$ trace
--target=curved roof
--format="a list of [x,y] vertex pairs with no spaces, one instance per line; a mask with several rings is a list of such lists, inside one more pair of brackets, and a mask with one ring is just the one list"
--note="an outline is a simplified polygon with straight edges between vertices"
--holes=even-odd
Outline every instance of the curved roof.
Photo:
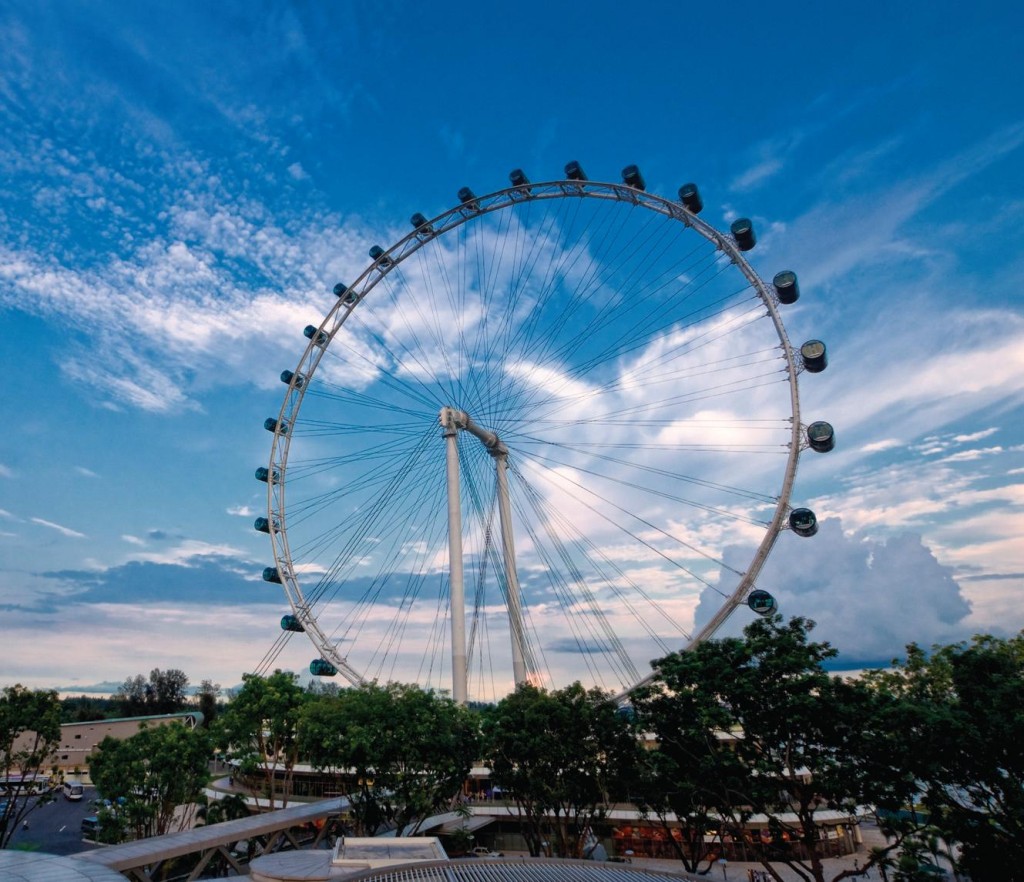
[[124,882],[124,877],[119,873],[106,867],[80,861],[74,858],[64,857],[37,852],[29,852],[10,850],[0,850],[0,877],[7,882],[66,882]]

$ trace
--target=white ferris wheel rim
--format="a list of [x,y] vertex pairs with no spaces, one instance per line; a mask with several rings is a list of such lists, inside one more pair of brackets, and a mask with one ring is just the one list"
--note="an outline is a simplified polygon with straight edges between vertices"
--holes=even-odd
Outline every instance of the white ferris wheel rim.
[[[287,498],[289,458],[296,420],[322,360],[346,322],[380,284],[429,243],[493,213],[544,200],[592,199],[624,204],[651,211],[693,230],[728,258],[760,299],[777,337],[789,392],[789,443],[773,510],[750,562],[713,617],[680,648],[688,648],[714,635],[755,587],[757,579],[780,532],[785,528],[802,442],[797,375],[801,369],[780,315],[778,296],[749,264],[735,240],[688,211],[680,203],[622,184],[572,180],[559,180],[509,187],[458,204],[405,235],[369,263],[326,314],[309,341],[295,369],[274,425],[267,481],[267,518],[275,566],[292,612],[312,642],[317,653],[353,685],[368,679],[339,649],[336,639],[321,627],[315,605],[307,597],[301,585],[302,567],[294,560],[289,540]],[[631,685],[650,680],[650,673]]]

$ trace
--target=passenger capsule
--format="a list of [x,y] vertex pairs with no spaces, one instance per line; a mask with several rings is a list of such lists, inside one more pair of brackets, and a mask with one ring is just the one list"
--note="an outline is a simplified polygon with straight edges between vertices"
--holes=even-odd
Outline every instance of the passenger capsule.
[[294,388],[302,388],[305,383],[305,379],[304,375],[295,373],[289,370],[284,370],[280,376],[280,380],[287,385],[292,385],[294,379]]
[[282,630],[291,632],[300,633],[306,632],[304,627],[297,617],[291,614],[286,614],[281,618],[280,625]]
[[279,570],[274,567],[266,567],[261,574],[264,581],[272,583],[282,584],[282,579]]
[[305,336],[319,346],[324,346],[328,341],[328,336],[326,332],[318,330],[314,325],[307,325],[303,332]]
[[356,303],[358,299],[358,295],[346,285],[342,283],[339,283],[335,285],[333,290],[334,294],[346,304],[350,305]]
[[816,515],[810,509],[804,508],[798,508],[791,511],[789,518],[789,524],[794,533],[803,537],[810,537],[815,535],[818,531]]
[[685,208],[691,213],[695,215],[700,213],[704,206],[698,187],[695,183],[687,183],[680,187],[678,192],[679,198]]
[[432,228],[427,218],[421,213],[418,212],[411,215],[410,222],[414,229],[420,232],[427,233],[432,232]]
[[773,279],[773,285],[780,302],[787,305],[795,303],[799,297],[799,290],[796,273],[786,270],[776,274]]
[[474,210],[479,209],[479,204],[475,195],[470,187],[463,187],[458,192],[458,198],[465,206]]
[[821,341],[816,339],[807,341],[800,347],[800,353],[804,369],[811,373],[818,373],[824,371],[827,366],[827,353],[825,344]]
[[336,676],[338,672],[336,667],[329,662],[321,658],[317,658],[312,661],[309,666],[310,673],[316,676],[320,676],[331,677]]
[[751,220],[747,218],[739,218],[732,223],[730,228],[737,245],[741,251],[749,251],[756,245],[756,239]]
[[287,434],[289,427],[287,421],[282,420],[280,421],[272,417],[268,417],[264,423],[264,427],[267,431],[282,434]]
[[834,450],[835,442],[834,429],[830,423],[822,421],[817,421],[810,424],[807,428],[806,432],[809,445],[811,449],[817,452],[828,452]]
[[[260,466],[255,471],[255,475],[256,479],[267,484],[271,481],[271,473],[269,468]],[[277,483],[280,477],[279,472],[275,469],[273,472],[273,483]]]
[[633,164],[625,167],[622,171],[622,175],[623,183],[632,188],[642,191],[646,189],[644,179],[637,165]]
[[257,517],[254,522],[254,528],[256,531],[269,534],[270,530],[270,522],[268,518],[264,517]]
[[759,615],[766,616],[775,612],[777,608],[777,604],[775,598],[769,592],[759,589],[751,592],[747,599],[747,603],[750,609]]
[[393,263],[393,261],[379,245],[375,245],[370,248],[368,253],[372,260],[373,260],[377,263],[379,267],[384,268],[390,267]]
[[509,179],[513,187],[517,188],[521,193],[529,193],[529,180],[522,169],[517,168],[510,172]]
[[566,165],[564,170],[567,179],[579,181],[587,181],[588,179],[579,162],[575,161],[571,161]]

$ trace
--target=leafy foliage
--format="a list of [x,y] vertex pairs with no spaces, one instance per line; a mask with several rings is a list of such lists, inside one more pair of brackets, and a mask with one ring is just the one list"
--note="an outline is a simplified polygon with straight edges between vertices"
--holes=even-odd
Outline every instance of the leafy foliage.
[[439,809],[449,807],[460,792],[478,750],[478,728],[475,714],[444,696],[411,685],[374,683],[318,697],[304,708],[301,720],[301,747],[314,767],[325,770],[347,770],[346,780],[355,782],[348,795],[358,833],[372,835],[386,822],[412,834],[420,822]]
[[292,673],[279,670],[266,677],[250,674],[244,675],[242,687],[218,719],[214,728],[216,742],[230,760],[237,763],[238,773],[243,779],[252,781],[269,809],[274,809],[277,799],[275,776],[281,771],[284,791],[282,806],[286,805],[295,766],[299,759],[298,724],[301,710],[310,698]]
[[145,726],[135,735],[125,739],[105,738],[91,760],[90,772],[99,792],[110,804],[100,812],[100,830],[103,841],[110,842],[159,835],[188,827],[196,805],[202,801],[202,792],[210,777],[209,760],[212,750],[211,740],[205,730],[189,728],[177,721],[163,725]]
[[484,752],[491,769],[492,782],[510,792],[518,807],[531,855],[539,855],[543,840],[553,841],[556,853],[564,857],[583,857],[592,824],[604,817],[611,802],[625,799],[639,763],[639,747],[629,716],[621,713],[613,701],[598,689],[586,690],[578,683],[553,692],[525,684],[483,715]]
[[708,641],[688,652],[676,653],[656,663],[660,676],[654,685],[634,696],[641,722],[658,736],[659,748],[654,773],[671,776],[667,785],[663,779],[649,774],[647,780],[660,781],[646,799],[656,813],[676,812],[689,820],[687,866],[695,867],[710,854],[698,844],[719,817],[733,835],[741,835],[745,821],[754,812],[767,815],[773,843],[765,843],[765,864],[778,859],[806,879],[824,880],[816,812],[824,808],[853,812],[858,804],[881,799],[898,802],[907,784],[902,770],[879,759],[876,721],[884,716],[884,698],[863,684],[830,676],[822,665],[837,654],[829,644],[809,641],[813,623],[797,617],[785,623],[777,616],[752,622],[743,637]]
[[1024,864],[1024,633],[1005,641],[988,635],[976,636],[972,642],[934,648],[930,655],[917,646],[908,647],[908,657],[891,671],[873,676],[874,686],[899,698],[909,723],[904,730],[909,744],[903,759],[921,786],[923,806],[929,815],[929,831],[961,846],[959,866],[974,879],[1014,878]]
[[182,710],[186,704],[186,690],[190,681],[183,671],[176,669],[169,669],[165,671],[155,668],[150,673],[148,679],[139,674],[126,679],[114,697],[120,705],[122,715],[129,716],[168,714]]
[[32,691],[18,684],[4,688],[0,703],[0,759],[5,786],[2,796],[3,809],[0,813],[0,848],[7,848],[14,832],[27,816],[49,798],[48,792],[39,790],[39,776],[43,774],[46,763],[60,744],[60,729],[61,707],[56,691]]

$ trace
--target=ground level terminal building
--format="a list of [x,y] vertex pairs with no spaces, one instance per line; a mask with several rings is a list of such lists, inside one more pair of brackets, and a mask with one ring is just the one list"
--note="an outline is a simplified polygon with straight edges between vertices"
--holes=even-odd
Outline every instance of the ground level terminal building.
[[[470,816],[463,820],[419,827],[418,833],[438,836],[450,854],[457,854],[456,840],[462,835],[459,830],[473,834],[473,845],[484,845],[495,851],[527,851],[516,804],[497,788],[491,786],[489,769],[479,766],[472,769],[462,791]],[[593,833],[608,855],[619,857],[632,856],[675,860],[679,857],[671,838],[678,844],[684,841],[680,824],[670,815],[663,826],[658,819],[642,817],[633,806],[622,804],[611,809]],[[782,841],[773,842],[767,816],[754,815],[744,823],[742,834],[732,835],[728,832],[705,836],[715,857],[733,861],[758,861],[769,852],[778,853],[781,847],[790,857],[807,857],[805,847],[786,832],[781,833]],[[301,764],[292,769],[290,781],[282,770],[275,771],[275,802],[279,805],[286,796],[289,804],[346,796],[358,790],[359,784],[355,777],[344,773],[326,773]],[[814,813],[818,824],[818,852],[821,857],[839,857],[854,853],[861,841],[857,818],[843,812],[822,810]],[[245,780],[235,772],[215,781],[209,795],[214,798],[225,793],[256,794],[265,786],[263,780]],[[796,828],[797,817],[781,815],[783,822]]]
[[[197,711],[179,713],[130,717],[61,724],[60,744],[42,766],[44,771],[55,773],[58,778],[70,777],[88,779],[90,757],[105,738],[126,739],[136,735],[143,726],[156,726],[176,722],[192,729],[202,725],[203,714]],[[13,750],[31,750],[35,734],[27,730],[14,742]]]

